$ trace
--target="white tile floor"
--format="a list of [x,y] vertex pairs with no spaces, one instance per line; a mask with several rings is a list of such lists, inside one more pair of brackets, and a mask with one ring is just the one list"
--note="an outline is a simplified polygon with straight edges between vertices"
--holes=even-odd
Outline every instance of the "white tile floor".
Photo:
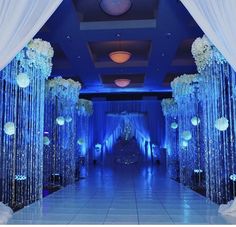
[[232,224],[236,224],[236,218],[224,217],[217,213],[218,205],[209,201],[204,197],[167,178],[164,173],[155,166],[151,167],[126,166],[118,167],[108,168],[92,167],[87,178],[56,192],[33,204],[15,213],[9,224]]

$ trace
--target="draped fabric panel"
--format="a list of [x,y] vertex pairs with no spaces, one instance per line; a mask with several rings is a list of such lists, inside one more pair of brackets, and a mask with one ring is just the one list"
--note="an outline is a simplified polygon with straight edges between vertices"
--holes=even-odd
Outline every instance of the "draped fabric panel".
[[236,40],[236,15],[235,17],[236,1],[234,0],[180,0],[184,5],[201,28],[203,31],[231,65],[236,72],[236,48],[235,44]]
[[103,145],[104,150],[106,139],[106,135],[110,133],[108,133],[107,124],[110,124],[109,127],[110,127],[109,131],[112,132],[112,130],[116,125],[112,126],[110,122],[107,118],[107,113],[121,113],[125,111],[132,113],[145,113],[146,120],[142,120],[146,124],[138,124],[142,117],[133,119],[136,129],[137,128],[136,132],[137,136],[142,131],[149,132],[144,136],[150,139],[150,143],[156,144],[157,146],[164,147],[164,139],[165,129],[164,124],[165,124],[163,115],[161,109],[160,100],[150,100],[128,101],[99,101],[93,100],[94,108],[94,113],[92,117],[93,125],[94,125],[93,129],[94,145],[98,143]]
[[61,4],[62,0],[6,0],[0,0],[0,57],[0,70],[2,70],[16,55],[34,36],[40,29],[54,12],[60,4]]

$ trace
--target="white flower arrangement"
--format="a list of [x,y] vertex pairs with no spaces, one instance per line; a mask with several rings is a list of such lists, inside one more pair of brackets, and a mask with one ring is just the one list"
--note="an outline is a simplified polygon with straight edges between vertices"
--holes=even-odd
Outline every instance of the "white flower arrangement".
[[82,116],[89,116],[93,114],[93,105],[92,101],[84,99],[79,99],[77,104],[78,114]]
[[71,102],[75,104],[77,101],[81,87],[81,84],[71,79],[65,79],[61,77],[56,77],[52,79],[47,81],[47,86],[49,91],[49,95],[53,97],[56,96],[66,102]]
[[168,99],[163,99],[161,103],[162,109],[164,116],[170,115],[168,116],[176,117],[178,113],[178,107],[176,102],[174,98],[166,98]]
[[39,76],[44,76],[46,80],[48,78],[51,72],[52,68],[52,58],[54,54],[53,48],[51,47],[50,43],[41,39],[32,39],[28,44],[22,51],[20,51],[16,57],[19,62],[20,62],[19,66],[24,69],[26,69],[29,67],[35,67],[35,68],[40,70],[41,71],[41,75]]
[[30,79],[28,75],[25,73],[19,73],[18,75],[17,73],[16,80],[16,81],[19,87],[24,88],[28,87],[30,83]]
[[187,141],[191,140],[192,136],[191,132],[187,130],[188,131],[183,131],[182,134],[182,138],[186,141]]
[[46,136],[44,136],[43,139],[43,144],[47,146],[50,144],[50,139]]
[[178,101],[179,98],[185,98],[194,94],[195,90],[199,88],[199,82],[201,81],[202,77],[198,74],[184,74],[180,76],[175,78],[171,83],[171,87],[173,91],[173,95],[176,100]]
[[80,137],[77,141],[78,146],[79,145],[83,145],[84,144],[84,140],[81,138]]
[[219,131],[223,131],[227,130],[229,126],[229,122],[227,118],[223,117],[220,118],[215,121],[215,128],[219,130]]
[[172,130],[173,129],[177,129],[178,128],[178,124],[176,122],[172,122],[171,125]]
[[60,116],[56,118],[56,123],[61,126],[65,124],[65,120],[64,117]]
[[8,135],[10,136],[15,134],[16,128],[14,122],[8,122],[4,124],[4,132]]
[[36,39],[31,40],[28,44],[28,48],[32,51],[38,52],[37,53],[46,56],[44,57],[52,58],[54,54],[54,51],[49,42],[45,41],[44,41],[41,39],[38,38]]
[[197,126],[200,122],[200,118],[195,116],[196,117],[192,117],[191,120],[191,122],[193,126]]
[[225,58],[223,56],[217,49],[210,41],[205,34],[203,36],[201,39],[200,37],[195,40],[192,45],[191,51],[196,63],[199,74],[200,73],[205,69],[207,65],[211,65],[213,61],[217,61],[215,62],[219,64],[226,62]]

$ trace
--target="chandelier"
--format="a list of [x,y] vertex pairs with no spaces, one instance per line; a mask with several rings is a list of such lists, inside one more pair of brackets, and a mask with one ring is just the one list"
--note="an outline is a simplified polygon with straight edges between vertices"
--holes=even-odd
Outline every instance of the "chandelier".
[[126,87],[130,84],[131,80],[129,79],[124,79],[126,78],[122,79],[116,79],[114,82],[117,86],[122,88]]
[[132,54],[130,52],[124,51],[113,51],[115,52],[111,52],[109,55],[110,59],[114,62],[120,64],[122,64],[128,61],[129,61],[130,57],[131,59]]
[[99,3],[102,10],[106,13],[111,16],[119,16],[125,13],[130,9],[132,4],[131,0],[100,0],[100,3]]

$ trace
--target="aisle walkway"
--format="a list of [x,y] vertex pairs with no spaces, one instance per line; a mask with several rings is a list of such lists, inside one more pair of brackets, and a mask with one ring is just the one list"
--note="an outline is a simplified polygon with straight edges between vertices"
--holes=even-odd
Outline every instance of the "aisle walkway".
[[74,185],[71,185],[44,198],[43,201],[35,203],[15,213],[9,224],[181,224],[185,223],[194,224],[219,224],[236,223],[236,218],[230,218],[227,219],[217,214],[218,205],[208,201],[203,197],[196,193],[167,178],[156,166],[150,167],[146,167],[128,166],[128,167],[109,169],[110,168],[103,169],[98,167],[92,168],[88,178],[80,181]]

